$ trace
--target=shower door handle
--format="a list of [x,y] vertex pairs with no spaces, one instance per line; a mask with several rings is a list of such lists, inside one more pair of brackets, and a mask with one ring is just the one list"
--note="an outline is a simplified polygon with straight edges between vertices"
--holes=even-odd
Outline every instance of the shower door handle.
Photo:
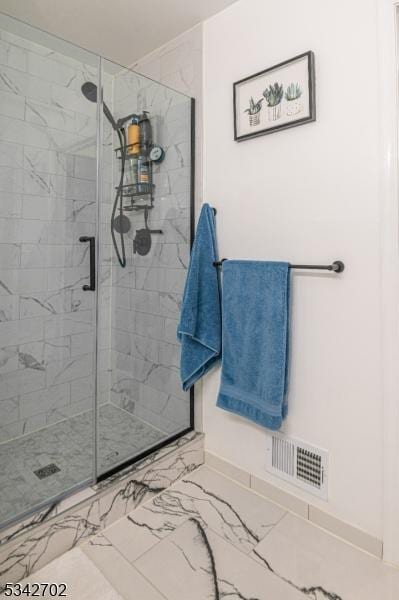
[[95,271],[96,267],[95,246],[95,236],[80,236],[79,241],[84,243],[89,242],[90,244],[89,253],[90,251],[90,284],[88,285],[86,284],[82,286],[83,291],[95,291]]

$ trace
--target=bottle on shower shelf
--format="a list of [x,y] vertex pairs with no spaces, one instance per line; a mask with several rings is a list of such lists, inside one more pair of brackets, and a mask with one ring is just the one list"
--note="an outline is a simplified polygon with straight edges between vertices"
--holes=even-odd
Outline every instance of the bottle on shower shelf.
[[150,150],[152,142],[152,128],[150,120],[148,116],[148,111],[143,111],[140,117],[139,122],[140,154],[148,157]]
[[151,184],[151,164],[148,155],[140,154],[137,160],[137,167],[138,187],[138,191],[142,193],[147,193],[149,190],[149,184]]
[[127,129],[127,141],[126,156],[127,160],[126,165],[125,184],[130,185],[137,185],[138,181],[138,158],[140,150],[140,135],[139,120],[138,116],[134,116],[132,119],[130,124]]
[[127,162],[126,160],[125,182],[126,185],[137,185],[138,181],[138,157],[134,155],[128,155]]
[[148,111],[143,111],[139,119],[139,130],[140,154],[138,158],[138,191],[144,194],[149,192],[152,181],[152,172],[150,158],[149,158],[152,141],[152,128],[150,120],[148,116]]
[[138,156],[140,152],[140,131],[139,118],[138,116],[134,116],[131,121],[131,123],[128,127],[127,134],[128,141],[127,154],[134,155]]

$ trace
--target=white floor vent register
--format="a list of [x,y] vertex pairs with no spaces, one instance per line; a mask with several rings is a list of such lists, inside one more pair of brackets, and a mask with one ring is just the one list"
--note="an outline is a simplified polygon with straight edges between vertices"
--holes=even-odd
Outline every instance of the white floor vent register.
[[271,473],[305,490],[326,500],[328,496],[328,487],[327,483],[328,467],[328,452],[302,442],[277,433],[267,434],[266,470]]

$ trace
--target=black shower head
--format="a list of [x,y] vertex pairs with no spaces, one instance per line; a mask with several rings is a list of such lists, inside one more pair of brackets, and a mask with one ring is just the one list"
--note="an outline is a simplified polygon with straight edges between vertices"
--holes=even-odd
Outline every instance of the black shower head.
[[97,87],[93,82],[87,81],[81,86],[81,90],[83,94],[86,98],[87,99],[92,102],[97,102]]
[[[97,86],[93,82],[87,81],[81,86],[81,90],[86,99],[92,102],[97,102]],[[119,129],[115,121],[111,112],[103,100],[103,109],[104,113],[114,130]]]

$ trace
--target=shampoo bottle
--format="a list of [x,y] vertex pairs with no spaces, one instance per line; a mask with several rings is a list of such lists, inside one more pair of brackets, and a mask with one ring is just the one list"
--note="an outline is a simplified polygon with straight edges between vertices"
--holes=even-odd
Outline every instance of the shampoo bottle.
[[127,135],[128,139],[128,146],[127,153],[129,154],[138,155],[140,151],[140,132],[139,117],[133,117],[131,123],[128,127]]
[[141,154],[138,158],[138,167],[137,171],[138,179],[138,184],[139,184],[138,188],[141,193],[148,193],[149,187],[150,182],[151,184],[151,165],[148,156],[144,155],[145,154]]
[[151,123],[148,117],[148,111],[143,111],[142,115],[141,115],[139,120],[140,140],[140,154],[148,156],[150,149],[152,141],[152,130]]

